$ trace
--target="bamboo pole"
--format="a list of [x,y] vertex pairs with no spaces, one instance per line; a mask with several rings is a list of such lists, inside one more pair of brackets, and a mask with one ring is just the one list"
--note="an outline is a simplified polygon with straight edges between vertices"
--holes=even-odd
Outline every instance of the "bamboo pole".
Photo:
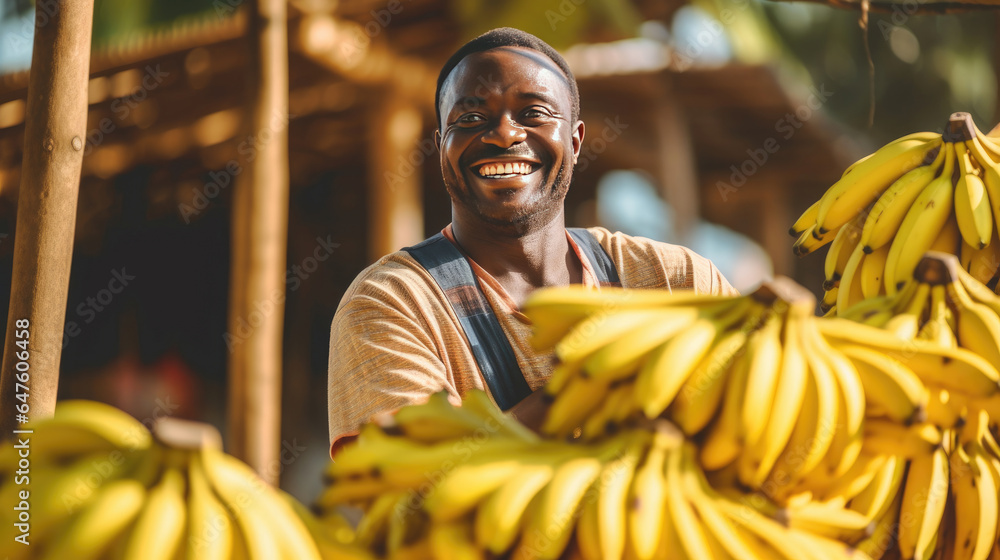
[[369,168],[368,211],[368,257],[372,262],[403,247],[417,243],[424,238],[422,190],[423,165],[437,156],[431,136],[421,139],[422,121],[420,111],[413,104],[399,101],[406,100],[397,90],[390,88],[383,95],[384,102],[375,104],[376,110],[372,113],[373,126],[368,145]]
[[50,416],[55,407],[76,217],[76,211],[87,117],[87,98],[93,7],[93,0],[57,0],[47,10],[37,9],[32,59],[28,88],[24,145],[16,227],[11,292],[0,382],[0,440],[8,438],[20,423],[16,415],[23,412],[32,419]]
[[230,346],[229,375],[229,442],[231,452],[247,462],[269,483],[276,485],[280,477],[282,346],[285,286],[288,200],[287,130],[288,122],[288,66],[286,0],[250,0],[248,4],[250,56],[250,129],[253,151],[245,155],[244,169],[237,179],[234,193],[228,342]]

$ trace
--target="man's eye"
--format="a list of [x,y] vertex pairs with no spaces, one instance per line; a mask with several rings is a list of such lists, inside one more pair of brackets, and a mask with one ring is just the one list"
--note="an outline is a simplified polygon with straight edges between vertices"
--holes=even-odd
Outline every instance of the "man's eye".
[[531,120],[539,120],[548,118],[552,116],[549,112],[542,109],[537,109],[534,108],[525,110],[522,114],[524,118]]
[[456,122],[460,124],[479,124],[485,120],[481,115],[475,114],[467,114],[459,117]]

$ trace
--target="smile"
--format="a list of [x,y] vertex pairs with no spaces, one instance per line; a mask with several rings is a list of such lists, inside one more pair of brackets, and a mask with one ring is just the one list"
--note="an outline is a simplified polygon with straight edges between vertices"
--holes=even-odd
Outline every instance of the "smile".
[[530,162],[492,162],[481,165],[478,170],[480,176],[486,178],[505,178],[520,175],[527,175],[533,172],[536,168]]

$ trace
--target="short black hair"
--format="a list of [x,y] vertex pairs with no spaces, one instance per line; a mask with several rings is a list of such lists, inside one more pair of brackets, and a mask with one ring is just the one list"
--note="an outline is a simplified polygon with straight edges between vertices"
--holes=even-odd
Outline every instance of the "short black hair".
[[543,54],[553,61],[565,75],[569,86],[572,103],[571,119],[574,123],[579,119],[580,105],[579,93],[576,80],[565,59],[552,47],[536,36],[515,28],[505,27],[491,30],[468,42],[455,52],[444,65],[438,77],[435,95],[435,106],[438,130],[441,126],[440,98],[442,85],[456,66],[468,55],[502,47],[521,47],[531,49]]

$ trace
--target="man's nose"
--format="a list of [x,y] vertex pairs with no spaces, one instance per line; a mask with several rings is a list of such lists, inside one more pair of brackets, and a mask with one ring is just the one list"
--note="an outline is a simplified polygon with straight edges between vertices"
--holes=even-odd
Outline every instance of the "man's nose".
[[482,142],[493,144],[505,148],[524,141],[526,138],[526,133],[523,127],[505,115],[499,118],[496,124],[489,129],[482,137]]

